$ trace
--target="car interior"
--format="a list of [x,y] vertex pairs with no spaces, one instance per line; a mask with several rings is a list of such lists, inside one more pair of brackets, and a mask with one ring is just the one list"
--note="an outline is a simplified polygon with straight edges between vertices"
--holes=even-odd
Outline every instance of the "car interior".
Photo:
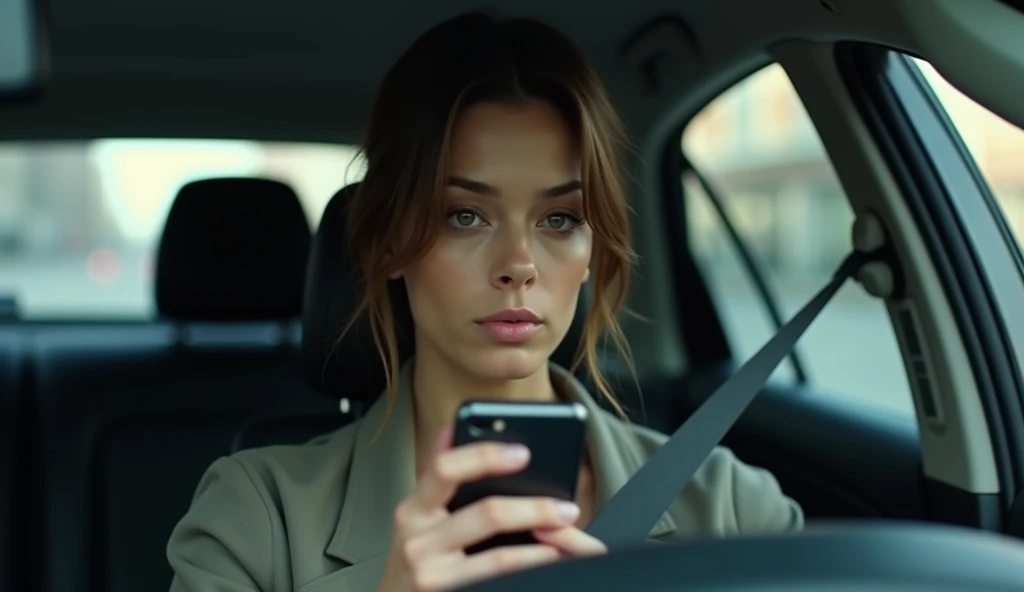
[[[596,589],[790,589],[783,584],[902,583],[907,589],[1024,590],[1024,124],[1024,4],[1018,0],[688,0],[493,2],[496,15],[538,17],[574,39],[600,73],[636,145],[628,160],[634,243],[641,260],[622,320],[635,360],[635,372],[609,349],[604,368],[633,422],[673,433],[830,279],[846,255],[865,241],[882,248],[833,299],[721,441],[743,461],[769,469],[823,535],[776,541],[772,553],[750,541],[694,548],[683,565],[676,550],[632,551],[557,574]],[[282,147],[342,147],[355,157],[376,86],[391,63],[426,28],[478,5],[464,1],[367,3],[191,0],[149,2],[27,2],[37,18],[39,79],[0,98],[0,590],[39,592],[127,592],[168,589],[172,575],[164,553],[171,530],[187,509],[200,476],[215,459],[244,448],[299,443],[352,422],[385,385],[368,333],[337,339],[356,298],[354,271],[344,254],[340,210],[359,177],[346,170],[349,157],[310,164],[318,153]],[[111,196],[101,219],[85,210],[85,168]],[[961,529],[860,533],[827,530],[831,525],[900,524]],[[552,587],[541,570],[487,590]],[[189,165],[162,156],[132,160],[159,142],[171,142]],[[115,246],[117,231],[143,245],[140,263]],[[553,358],[569,366],[580,337],[573,330]],[[229,142],[247,165],[209,165]],[[146,194],[148,184],[161,187],[145,207],[124,196]],[[132,227],[145,210],[151,234]],[[47,239],[65,251],[43,254]]]

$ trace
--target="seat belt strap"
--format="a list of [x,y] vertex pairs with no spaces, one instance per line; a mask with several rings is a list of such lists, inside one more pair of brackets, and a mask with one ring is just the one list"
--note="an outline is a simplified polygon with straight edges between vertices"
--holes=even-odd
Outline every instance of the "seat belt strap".
[[768,380],[775,369],[793,350],[798,340],[842,285],[873,257],[855,250],[844,260],[830,282],[729,379],[714,392],[674,433],[609,501],[593,520],[587,531],[612,549],[642,543],[666,510]]

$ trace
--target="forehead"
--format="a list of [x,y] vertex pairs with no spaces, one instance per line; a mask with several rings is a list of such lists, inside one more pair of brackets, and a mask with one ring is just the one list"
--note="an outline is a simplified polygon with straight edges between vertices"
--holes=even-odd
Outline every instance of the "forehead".
[[578,143],[562,113],[548,103],[532,102],[516,105],[490,102],[473,105],[460,114],[453,128],[449,156],[452,173],[497,172],[502,169],[519,169],[548,170],[561,176],[570,175],[579,168]]

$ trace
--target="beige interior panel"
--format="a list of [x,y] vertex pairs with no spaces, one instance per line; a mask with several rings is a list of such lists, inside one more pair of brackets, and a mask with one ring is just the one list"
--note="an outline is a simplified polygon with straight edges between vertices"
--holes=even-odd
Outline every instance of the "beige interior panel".
[[[775,45],[773,52],[790,76],[820,134],[855,213],[874,212],[882,219],[904,265],[906,284],[905,300],[888,303],[891,320],[899,308],[910,308],[916,318],[932,377],[933,391],[944,413],[940,422],[924,421],[918,391],[914,393],[924,458],[924,473],[931,478],[974,493],[996,493],[999,489],[999,481],[987,423],[969,362],[942,286],[898,186],[846,90],[837,68],[832,44],[803,41],[791,41]],[[906,338],[898,323],[894,323],[906,363]]]

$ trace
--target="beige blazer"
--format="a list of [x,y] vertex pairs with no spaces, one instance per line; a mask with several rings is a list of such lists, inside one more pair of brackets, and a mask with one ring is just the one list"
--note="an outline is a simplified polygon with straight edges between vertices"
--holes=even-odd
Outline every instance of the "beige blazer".
[[[302,445],[277,446],[242,451],[214,462],[199,483],[192,506],[173,531],[166,551],[174,574],[171,592],[235,592],[259,590],[265,592],[375,592],[389,547],[393,509],[414,488],[413,405],[410,387],[410,363],[400,373],[399,392],[391,415],[375,442],[370,443],[387,407],[382,396],[362,420]],[[671,541],[701,536],[716,536],[802,528],[803,514],[798,505],[783,494],[772,474],[743,463],[721,446],[714,451],[649,534],[652,540]],[[599,407],[583,386],[562,368],[552,364],[552,374],[563,397],[583,403],[589,409],[588,446],[593,464],[597,510],[612,496],[667,438],[662,434],[625,423]]]

